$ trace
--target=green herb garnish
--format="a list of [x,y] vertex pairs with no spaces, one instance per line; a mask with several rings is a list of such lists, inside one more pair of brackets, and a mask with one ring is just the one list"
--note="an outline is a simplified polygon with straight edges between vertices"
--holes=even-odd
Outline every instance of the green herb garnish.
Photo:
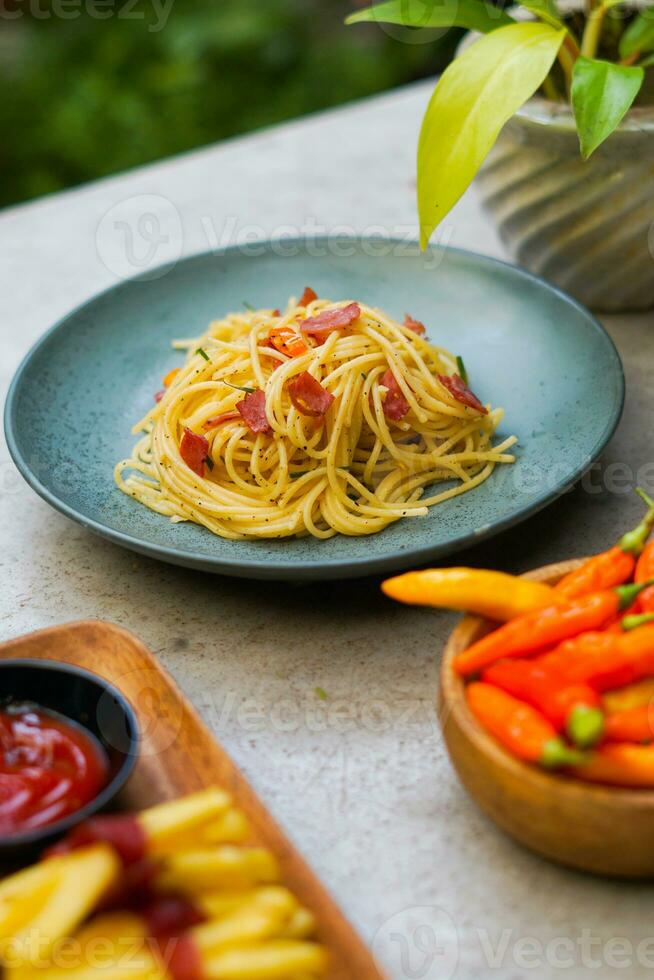
[[289,478],[293,480],[298,478],[313,471],[311,470],[305,470],[301,471],[296,471],[289,474]]
[[363,372],[361,372],[361,376],[364,381],[367,379],[367,373]]
[[466,384],[468,383],[468,376],[462,356],[457,356],[456,361],[458,372],[463,382]]
[[328,696],[326,691],[321,687],[316,687],[314,690],[316,697],[324,701],[328,700]]
[[250,311],[254,311],[255,307],[251,305],[248,301],[244,300],[243,299],[242,304],[246,309]]
[[209,356],[203,348],[199,347],[196,351],[195,353],[200,355],[206,362],[210,361],[210,357]]
[[206,457],[205,458],[205,462],[208,467],[210,471],[213,471],[215,465],[213,460],[208,456]]
[[252,387],[235,385],[229,382],[223,381],[222,383],[236,390],[239,390],[248,394],[253,393],[258,389]]

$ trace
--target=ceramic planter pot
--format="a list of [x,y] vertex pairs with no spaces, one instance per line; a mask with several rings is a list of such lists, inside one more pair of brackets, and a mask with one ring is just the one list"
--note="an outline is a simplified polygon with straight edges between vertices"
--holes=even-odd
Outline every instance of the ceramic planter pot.
[[590,307],[600,311],[642,310],[654,307],[654,106],[633,109],[618,129],[586,162],[581,159],[571,108],[536,97],[506,125],[476,182],[485,207],[495,220],[503,240],[516,262],[553,282]]

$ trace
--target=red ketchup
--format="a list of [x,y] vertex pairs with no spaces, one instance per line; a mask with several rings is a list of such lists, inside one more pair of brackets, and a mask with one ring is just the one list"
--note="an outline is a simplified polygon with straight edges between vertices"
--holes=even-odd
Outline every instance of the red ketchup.
[[0,711],[0,836],[9,836],[47,826],[78,810],[95,797],[108,781],[108,760],[101,746],[91,734],[70,720],[30,704],[16,703]]

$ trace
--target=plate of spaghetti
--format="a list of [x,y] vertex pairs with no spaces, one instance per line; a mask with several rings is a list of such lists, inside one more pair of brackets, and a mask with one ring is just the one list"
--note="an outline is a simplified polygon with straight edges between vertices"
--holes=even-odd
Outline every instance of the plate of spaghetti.
[[65,318],[36,345],[14,378],[6,408],[6,432],[12,456],[29,483],[57,509],[120,544],[176,563],[229,574],[267,578],[331,578],[387,570],[446,555],[505,528],[537,511],[584,472],[606,443],[620,417],[624,380],[617,352],[601,326],[579,305],[534,277],[497,261],[449,249],[422,254],[402,243],[326,242],[321,250],[298,241],[282,255],[272,242],[256,258],[238,249],[187,259],[160,277],[123,282]]

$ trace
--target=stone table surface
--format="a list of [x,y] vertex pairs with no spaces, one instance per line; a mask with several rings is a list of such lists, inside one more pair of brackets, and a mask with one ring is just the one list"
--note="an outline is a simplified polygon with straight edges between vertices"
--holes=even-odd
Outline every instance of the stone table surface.
[[[447,614],[397,606],[381,597],[378,580],[291,587],[213,577],[161,564],[98,539],[49,508],[19,479],[3,443],[0,449],[0,640],[64,621],[100,616],[135,632],[171,671],[369,942],[379,951],[392,978],[497,978],[580,976],[637,978],[654,968],[654,924],[650,886],[597,879],[553,866],[516,846],[479,813],[460,785],[447,759],[434,713],[439,650],[454,620]],[[0,382],[3,392],[23,355],[44,330],[72,307],[144,264],[256,237],[370,231],[416,237],[414,146],[430,87],[422,83],[370,100],[224,143],[0,213]],[[651,420],[654,390],[654,324],[652,315],[604,318],[625,363],[628,391],[625,412],[617,433],[589,476],[540,515],[462,558],[515,571],[599,549],[613,540],[617,529],[635,523],[640,508],[630,489],[639,480],[654,491]],[[499,256],[503,249],[471,190],[448,218],[438,237],[444,242]],[[131,229],[133,249],[127,262],[115,234],[119,227]],[[156,233],[137,222],[144,213],[157,215]]]

